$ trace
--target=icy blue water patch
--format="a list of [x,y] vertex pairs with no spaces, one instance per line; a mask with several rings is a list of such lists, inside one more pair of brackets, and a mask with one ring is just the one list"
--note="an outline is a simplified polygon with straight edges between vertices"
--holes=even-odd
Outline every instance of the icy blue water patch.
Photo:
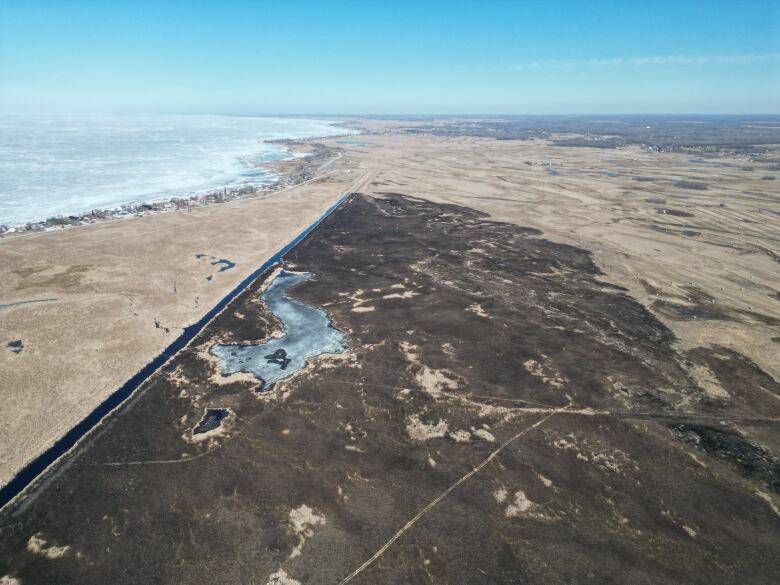
[[222,373],[226,375],[239,372],[252,373],[263,380],[265,390],[281,379],[291,375],[305,366],[309,358],[328,353],[340,353],[344,351],[343,334],[332,325],[326,312],[286,295],[288,289],[311,278],[311,273],[294,273],[281,271],[261,297],[284,326],[284,335],[262,344],[243,345],[239,344],[216,344],[211,350],[221,361]]
[[0,115],[0,224],[15,225],[56,216],[118,207],[124,204],[159,201],[217,190],[266,185],[275,181],[275,175],[261,164],[290,157],[291,153],[283,145],[268,142],[272,140],[353,134],[351,130],[317,120],[201,115],[139,115],[135,116],[83,115]]
[[216,259],[211,262],[211,265],[215,266],[217,265],[221,265],[220,272],[225,272],[223,271],[229,270],[235,267],[236,263],[224,258],[222,259]]

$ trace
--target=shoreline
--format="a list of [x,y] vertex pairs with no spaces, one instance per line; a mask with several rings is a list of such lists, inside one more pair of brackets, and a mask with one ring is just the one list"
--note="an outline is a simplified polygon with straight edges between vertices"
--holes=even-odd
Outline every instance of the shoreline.
[[288,151],[283,158],[259,163],[254,168],[268,171],[269,182],[209,189],[202,192],[118,204],[112,207],[98,208],[66,215],[58,215],[42,220],[11,224],[0,223],[0,240],[26,235],[44,233],[109,221],[202,207],[214,204],[223,203],[250,196],[271,194],[314,178],[310,167],[317,162],[326,163],[335,156],[337,149],[327,147],[315,141],[356,135],[355,129],[334,122],[333,127],[343,128],[346,133],[295,139],[276,139],[261,141],[265,144],[279,145]]
[[[67,229],[33,232],[5,238],[0,245],[0,263],[7,267],[0,292],[4,304],[46,298],[53,302],[15,305],[0,310],[0,325],[9,340],[23,339],[23,351],[0,350],[0,370],[8,373],[0,384],[6,396],[0,426],[0,442],[16,445],[13,450],[0,453],[0,483],[7,483],[11,476],[91,412],[95,407],[165,349],[182,330],[198,320],[244,278],[308,226],[347,191],[359,190],[359,177],[343,171],[340,155],[309,180],[275,191],[235,199],[223,205],[193,207],[190,212],[141,214],[124,218],[131,221],[101,221]],[[235,267],[223,271],[208,259],[227,259]],[[52,421],[44,430],[38,423],[44,415]],[[283,163],[290,171],[299,161]]]

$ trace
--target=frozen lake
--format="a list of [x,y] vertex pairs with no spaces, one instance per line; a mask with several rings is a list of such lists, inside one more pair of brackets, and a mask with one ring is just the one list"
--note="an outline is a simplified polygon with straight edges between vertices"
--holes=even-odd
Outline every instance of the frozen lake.
[[255,165],[287,157],[290,153],[283,147],[263,142],[269,140],[346,134],[346,130],[318,120],[199,115],[131,116],[5,116],[0,116],[0,224],[12,225],[98,209],[114,208],[126,203],[138,203],[189,195],[219,188],[268,184],[273,176]]
[[341,353],[344,349],[342,333],[331,324],[328,314],[324,310],[313,307],[286,295],[288,289],[311,278],[311,273],[293,273],[281,271],[261,296],[273,313],[283,324],[285,331],[282,337],[272,339],[265,343],[256,345],[216,344],[211,351],[222,360],[222,374],[241,372],[253,373],[264,381],[264,390],[277,381],[291,375],[305,366],[308,358],[327,353]]

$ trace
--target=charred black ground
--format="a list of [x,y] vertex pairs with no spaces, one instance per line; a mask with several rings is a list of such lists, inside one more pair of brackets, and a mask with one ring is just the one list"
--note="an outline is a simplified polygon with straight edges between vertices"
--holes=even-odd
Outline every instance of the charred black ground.
[[[743,356],[722,348],[702,348],[683,354],[674,349],[672,333],[620,288],[605,283],[587,251],[545,240],[538,231],[490,221],[478,211],[387,193],[380,200],[358,195],[323,223],[287,260],[316,277],[290,292],[305,302],[326,308],[349,342],[349,354],[315,359],[306,370],[261,394],[248,376],[221,377],[209,349],[215,343],[260,342],[280,327],[259,299],[260,281],[245,292],[101,429],[23,499],[0,516],[0,572],[22,583],[240,583],[279,584],[362,583],[769,583],[780,570],[780,516],[772,501],[778,490],[778,384]],[[231,413],[209,423],[208,412]]]

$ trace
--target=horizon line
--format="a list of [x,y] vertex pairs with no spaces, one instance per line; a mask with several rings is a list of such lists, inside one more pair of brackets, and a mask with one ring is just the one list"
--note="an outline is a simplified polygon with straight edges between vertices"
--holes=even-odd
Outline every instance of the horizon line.
[[743,111],[725,112],[688,112],[680,111],[658,112],[624,112],[590,111],[572,113],[568,112],[545,112],[541,113],[519,112],[462,112],[452,113],[430,112],[399,113],[389,112],[377,113],[355,112],[250,112],[200,111],[97,111],[93,112],[75,111],[40,111],[0,111],[0,116],[80,115],[85,116],[104,116],[108,115],[125,116],[160,115],[204,116],[259,117],[359,117],[374,118],[439,117],[443,118],[464,117],[552,117],[615,116],[630,117],[648,116],[689,117],[724,117],[761,116],[780,117],[780,111],[772,112],[747,112]]

